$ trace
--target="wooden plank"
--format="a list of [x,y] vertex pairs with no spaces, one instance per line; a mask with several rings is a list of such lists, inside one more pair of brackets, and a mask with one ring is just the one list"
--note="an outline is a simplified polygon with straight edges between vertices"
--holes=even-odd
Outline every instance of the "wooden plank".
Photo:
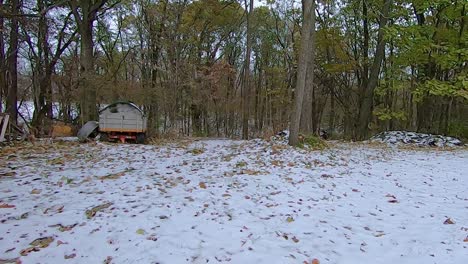
[[5,137],[6,130],[8,126],[9,119],[9,115],[7,114],[3,116],[0,116],[1,117],[0,122],[1,127],[0,134],[0,142],[4,142],[5,141]]

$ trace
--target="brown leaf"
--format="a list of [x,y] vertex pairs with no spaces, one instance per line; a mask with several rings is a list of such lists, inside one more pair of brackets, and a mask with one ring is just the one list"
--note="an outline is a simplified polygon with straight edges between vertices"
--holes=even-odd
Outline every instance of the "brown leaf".
[[204,182],[200,182],[199,185],[200,188],[205,189],[207,188],[206,184]]
[[66,242],[64,242],[60,240],[57,241],[57,246],[64,244],[69,244]]
[[455,222],[449,218],[447,218],[444,222],[443,224],[447,225],[448,224],[455,224]]
[[246,170],[242,170],[242,174],[253,175],[257,175],[261,173],[260,171],[251,170],[249,169],[244,169]]
[[20,259],[18,258],[14,259],[0,259],[0,264],[20,264],[22,263]]
[[467,237],[463,240],[464,242],[468,242],[468,234]]
[[32,252],[36,252],[40,250],[39,248],[35,247],[31,247],[24,249],[20,251],[20,255],[22,256],[26,256],[30,253]]
[[64,258],[67,259],[71,259],[76,257],[76,255],[77,254],[73,253],[69,255],[65,255]]
[[111,264],[112,263],[112,259],[114,259],[110,256],[109,256],[104,260],[104,264]]
[[58,225],[60,233],[61,232],[70,231],[72,229],[79,224],[77,223],[74,224],[65,226],[64,226],[60,224]]
[[45,237],[39,238],[31,242],[30,245],[34,247],[46,248],[47,247],[54,241],[54,238],[50,236],[49,237]]
[[93,209],[86,210],[85,215],[86,213],[87,218],[90,219],[96,215],[96,213],[109,207],[113,204],[109,202],[92,208]]
[[7,203],[2,203],[1,205],[0,203],[0,208],[14,208],[15,206],[16,205],[5,204]]
[[37,189],[33,189],[31,192],[31,194],[40,194],[42,191],[43,190]]
[[387,201],[390,203],[398,203],[398,200],[394,199],[392,199]]
[[123,176],[124,176],[127,171],[123,171],[121,172],[105,175],[106,176],[97,177],[101,180],[103,180],[118,179]]
[[299,242],[299,238],[298,240],[295,236],[293,237],[292,238],[293,242],[298,243]]

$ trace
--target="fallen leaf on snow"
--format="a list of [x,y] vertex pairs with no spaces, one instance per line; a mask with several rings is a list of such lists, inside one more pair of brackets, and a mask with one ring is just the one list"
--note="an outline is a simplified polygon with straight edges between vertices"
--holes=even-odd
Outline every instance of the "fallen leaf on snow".
[[200,188],[205,189],[207,188],[205,183],[204,182],[200,182],[199,185]]
[[447,218],[444,222],[443,224],[447,225],[448,224],[455,224],[455,222],[449,218]]
[[139,229],[135,232],[140,235],[144,235],[146,233],[145,230],[140,228],[141,229]]
[[292,217],[287,217],[286,221],[289,223],[293,222],[294,220],[294,218]]
[[14,259],[0,259],[0,264],[20,264],[22,263],[20,259],[18,258]]
[[16,205],[5,204],[7,203],[2,203],[1,205],[0,203],[0,208],[14,208],[15,206]]
[[51,237],[45,237],[39,238],[31,242],[30,245],[34,247],[46,248],[47,247],[54,241],[54,238],[50,236]]
[[31,247],[24,249],[20,251],[20,255],[22,256],[26,256],[30,253],[32,252],[36,252],[40,250],[39,248],[35,247]]
[[50,211],[57,213],[62,213],[64,208],[64,206],[62,205],[55,205],[51,207],[44,210],[43,213],[46,214]]
[[31,192],[31,194],[40,194],[42,191],[43,190],[37,189],[33,189]]
[[86,210],[85,215],[86,213],[87,218],[90,219],[96,215],[96,213],[109,207],[113,204],[111,203],[106,203],[101,205],[93,207],[92,209]]
[[109,264],[112,263],[112,257],[110,256],[108,256],[104,261],[103,263],[105,264]]
[[64,244],[69,244],[66,242],[64,242],[60,240],[57,241],[57,246]]
[[123,176],[124,176],[127,171],[123,171],[121,172],[115,173],[99,177],[97,177],[101,180],[116,179],[117,179]]
[[298,239],[294,236],[293,238],[292,236],[292,241],[296,243],[300,242],[299,241],[299,239]]
[[69,255],[64,255],[64,258],[67,259],[71,259],[76,257],[76,255],[77,254],[73,253]]
[[249,169],[244,169],[246,170],[242,170],[241,173],[242,174],[253,175],[257,175],[261,173],[260,171],[251,170]]
[[157,241],[158,239],[155,234],[153,234],[149,236],[145,239],[153,241]]

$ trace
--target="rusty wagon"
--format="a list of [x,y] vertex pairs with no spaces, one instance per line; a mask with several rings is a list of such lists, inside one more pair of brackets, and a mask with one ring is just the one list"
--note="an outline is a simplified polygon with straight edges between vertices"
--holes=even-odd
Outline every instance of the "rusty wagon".
[[147,119],[143,111],[138,106],[131,102],[120,101],[110,104],[99,111],[99,132],[102,141],[119,141],[123,142],[130,140],[140,144],[144,143],[147,130]]

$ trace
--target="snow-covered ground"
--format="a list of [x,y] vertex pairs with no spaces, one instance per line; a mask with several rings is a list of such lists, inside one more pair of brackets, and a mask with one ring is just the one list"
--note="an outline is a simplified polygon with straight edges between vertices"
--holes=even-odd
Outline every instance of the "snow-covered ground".
[[468,151],[465,147],[455,150],[423,149],[397,149],[371,144],[333,143],[330,149],[322,151],[295,150],[287,146],[258,140],[248,141],[215,140],[183,141],[165,145],[130,145],[99,143],[80,144],[72,141],[51,143],[47,140],[14,148],[0,149],[0,263],[6,260],[24,263],[303,263],[316,259],[322,263],[439,263],[462,264],[468,261]]

